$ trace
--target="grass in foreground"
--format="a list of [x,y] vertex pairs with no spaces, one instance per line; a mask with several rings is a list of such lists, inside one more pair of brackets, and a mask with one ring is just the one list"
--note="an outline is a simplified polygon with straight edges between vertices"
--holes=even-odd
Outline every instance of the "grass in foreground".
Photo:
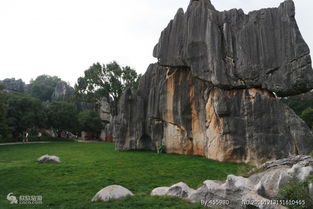
[[[151,152],[114,152],[114,144],[106,143],[54,143],[52,144],[33,144],[0,146],[0,209],[23,208],[68,209],[101,209],[105,208],[120,209],[132,208],[153,209],[193,209],[204,208],[198,204],[193,204],[174,198],[157,198],[149,195],[153,188],[161,186],[168,186],[181,181],[185,182],[191,187],[196,188],[201,185],[204,180],[209,179],[224,180],[228,174],[237,174],[245,165],[241,164],[216,162],[203,157],[168,154],[158,154]],[[105,203],[101,202],[91,203],[91,199],[100,189],[113,184],[121,185],[132,191],[136,196],[122,200]],[[25,195],[43,195],[43,205],[10,205],[6,199],[7,193],[12,193],[16,196]],[[36,162],[37,158],[45,154],[58,155],[63,162],[59,164],[41,164]]]

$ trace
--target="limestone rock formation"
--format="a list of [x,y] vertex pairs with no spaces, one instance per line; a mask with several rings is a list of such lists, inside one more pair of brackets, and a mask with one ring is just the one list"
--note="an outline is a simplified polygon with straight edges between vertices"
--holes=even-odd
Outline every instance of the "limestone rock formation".
[[287,0],[278,7],[251,12],[247,15],[241,10],[234,9],[229,11],[219,12],[214,9],[209,0],[192,0],[186,12],[180,9],[174,18],[162,33],[159,41],[154,50],[154,56],[158,58],[160,65],[174,67],[187,67],[191,69],[193,76],[206,81],[217,87],[226,89],[241,88],[261,88],[274,92],[279,96],[287,96],[304,92],[313,88],[313,75],[309,50],[300,33],[295,18],[295,8],[292,0]]
[[258,169],[262,171],[249,177],[250,180],[256,185],[258,185],[258,193],[263,196],[273,198],[277,196],[279,190],[289,181],[293,178],[295,178],[301,181],[305,180],[305,178],[313,174],[313,158],[309,156],[298,155],[300,156],[295,156],[279,160],[266,163]]
[[[293,156],[285,159],[269,162],[263,165],[258,169],[262,171],[247,178],[239,176],[229,175],[225,182],[210,180],[203,181],[203,185],[196,190],[189,188],[188,185],[180,183],[169,187],[159,187],[154,189],[151,193],[151,195],[158,195],[160,196],[169,195],[170,188],[180,188],[175,191],[186,191],[184,196],[182,192],[176,192],[173,196],[200,203],[211,208],[236,209],[258,208],[261,209],[287,209],[278,202],[274,202],[278,197],[278,192],[287,182],[293,178],[299,180],[303,180],[308,176],[313,174],[313,158],[309,156]],[[308,191],[310,196],[312,193],[312,185],[309,185]],[[305,204],[306,208],[311,208],[311,205]]]
[[69,85],[65,82],[63,81],[59,81],[56,86],[54,91],[52,95],[52,99],[64,99],[68,97],[73,95],[74,91],[74,89]]
[[0,84],[2,84],[7,92],[20,93],[24,93],[26,88],[26,84],[20,79],[16,80],[15,78],[9,78],[5,79],[1,81],[0,80]]
[[108,186],[99,191],[92,199],[93,203],[95,201],[105,201],[116,200],[124,198],[128,196],[133,196],[133,193],[127,189],[119,185],[110,185],[112,186]]
[[113,118],[110,106],[110,101],[107,97],[103,97],[97,104],[96,110],[97,108],[99,112],[99,114],[103,124],[103,128],[100,135],[100,139],[103,141],[109,142],[113,142],[112,132],[113,130]]
[[313,88],[313,72],[308,48],[299,31],[295,19],[295,9],[292,0],[287,0],[277,8],[264,9],[252,12],[247,15],[240,10],[233,10],[222,12],[217,12],[208,0],[192,0],[186,12],[181,9],[163,32],[159,41],[154,50],[154,56],[158,58],[159,62],[155,64],[151,64],[141,80],[137,89],[128,88],[124,93],[119,102],[119,114],[114,119],[113,133],[117,150],[140,149],[155,150],[163,146],[166,152],[171,153],[202,155],[212,159],[223,161],[245,162],[256,165],[260,165],[268,160],[286,157],[290,154],[307,154],[313,150],[313,136],[310,130],[302,120],[287,106],[280,101],[276,96],[286,96],[306,92]]

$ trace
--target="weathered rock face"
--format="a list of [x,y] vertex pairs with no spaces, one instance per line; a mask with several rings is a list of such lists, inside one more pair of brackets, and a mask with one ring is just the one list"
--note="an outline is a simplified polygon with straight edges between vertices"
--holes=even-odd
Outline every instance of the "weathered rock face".
[[223,12],[219,12],[214,9],[209,0],[192,0],[185,14],[182,9],[178,10],[176,16],[162,33],[160,40],[154,50],[154,56],[158,58],[160,65],[175,67],[179,67],[183,66],[191,69],[193,76],[209,82],[218,87],[226,89],[241,88],[261,88],[274,92],[279,96],[287,96],[301,93],[312,89],[313,85],[312,79],[313,73],[311,66],[311,60],[308,47],[302,38],[295,20],[295,10],[293,0],[288,0],[281,4],[278,8],[264,9],[257,11],[251,12],[247,15],[241,10],[232,10]]
[[96,108],[98,111],[103,124],[103,128],[100,135],[100,139],[103,141],[109,142],[113,142],[112,132],[113,130],[113,118],[110,106],[110,100],[106,97],[104,97],[97,103]]
[[65,98],[73,95],[74,91],[74,89],[69,85],[65,82],[63,81],[59,81],[61,82],[58,82],[53,93],[52,98],[53,99],[65,99]]
[[[119,114],[114,120],[114,136],[117,150],[138,149],[154,150],[158,147],[164,146],[167,153],[202,155],[212,159],[223,161],[245,162],[253,164],[259,164],[271,159],[276,159],[286,157],[290,154],[307,154],[313,150],[313,136],[309,129],[301,119],[289,108],[277,99],[273,91],[280,95],[291,95],[309,90],[313,73],[308,49],[299,32],[294,19],[294,6],[292,1],[287,1],[276,9],[268,9],[250,13],[246,16],[241,10],[233,10],[221,13],[215,10],[208,0],[192,1],[186,13],[180,10],[174,19],[162,33],[160,40],[154,51],[155,56],[159,58],[159,63],[150,65],[147,71],[140,81],[138,89],[127,89],[119,101]],[[234,63],[228,63],[230,55]],[[232,41],[230,45],[226,45],[227,41]],[[271,26],[276,30],[268,30]],[[299,51],[306,51],[302,55]],[[256,41],[260,44],[256,47]]]
[[8,79],[5,79],[1,81],[0,80],[0,84],[3,84],[5,88],[6,91],[11,92],[20,93],[24,93],[25,91],[26,86],[24,82],[20,79],[16,80],[15,78],[10,78],[12,79],[6,78]]

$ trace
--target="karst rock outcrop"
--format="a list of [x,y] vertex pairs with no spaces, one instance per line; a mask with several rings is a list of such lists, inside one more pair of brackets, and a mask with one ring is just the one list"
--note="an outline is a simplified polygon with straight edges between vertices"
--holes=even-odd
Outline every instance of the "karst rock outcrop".
[[140,81],[138,89],[127,88],[119,102],[119,114],[114,120],[114,128],[113,132],[117,150],[140,149],[155,150],[162,147],[168,153],[202,155],[215,160],[224,161],[245,162],[258,165],[266,161],[286,157],[292,154],[307,154],[313,150],[313,136],[306,124],[287,106],[281,102],[279,98],[298,94],[310,91],[313,87],[313,73],[309,49],[301,35],[295,19],[295,7],[292,0],[285,1],[277,8],[263,9],[246,14],[241,10],[233,9],[229,11],[220,12],[215,9],[209,0],[191,0],[186,13],[181,8],[162,33],[159,42],[154,49],[153,55],[158,59],[158,63],[150,65],[147,71]]
[[[196,190],[191,188],[186,184],[182,182],[173,185],[169,187],[158,187],[152,190],[151,195],[154,196],[172,196],[184,199],[193,202],[197,202],[210,208],[237,209],[249,209],[253,208],[262,209],[288,209],[282,205],[288,206],[288,201],[282,201],[279,192],[287,186],[290,181],[303,181],[309,176],[313,174],[313,159],[311,156],[299,155],[273,161],[269,161],[259,167],[254,174],[247,178],[239,176],[228,175],[226,181],[207,180],[203,182],[203,185]],[[298,203],[294,202],[293,206],[297,205],[300,208],[313,208],[310,202],[303,200],[299,200]],[[302,198],[308,200],[310,194],[303,194]],[[293,202],[297,200],[289,200]],[[309,185],[308,192],[311,186]]]

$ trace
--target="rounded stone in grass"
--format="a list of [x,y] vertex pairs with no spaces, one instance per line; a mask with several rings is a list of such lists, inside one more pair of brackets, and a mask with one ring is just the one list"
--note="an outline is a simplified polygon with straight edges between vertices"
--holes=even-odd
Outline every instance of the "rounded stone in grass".
[[37,161],[43,163],[51,162],[52,163],[59,163],[61,162],[59,157],[57,156],[51,156],[47,154],[45,155],[44,155],[38,158]]
[[189,187],[186,183],[182,182],[178,182],[180,183],[175,184],[170,187],[160,187],[153,189],[150,195],[153,196],[170,196],[182,198],[186,199],[187,198],[194,192],[195,192],[195,190]]
[[133,193],[127,189],[119,185],[111,185],[106,187],[101,190],[93,197],[91,201],[93,202],[100,201],[106,202],[107,201],[114,200],[118,200],[124,198],[128,196],[133,196]]
[[153,196],[165,196],[170,188],[171,187],[158,187],[154,189],[153,189],[150,195]]

